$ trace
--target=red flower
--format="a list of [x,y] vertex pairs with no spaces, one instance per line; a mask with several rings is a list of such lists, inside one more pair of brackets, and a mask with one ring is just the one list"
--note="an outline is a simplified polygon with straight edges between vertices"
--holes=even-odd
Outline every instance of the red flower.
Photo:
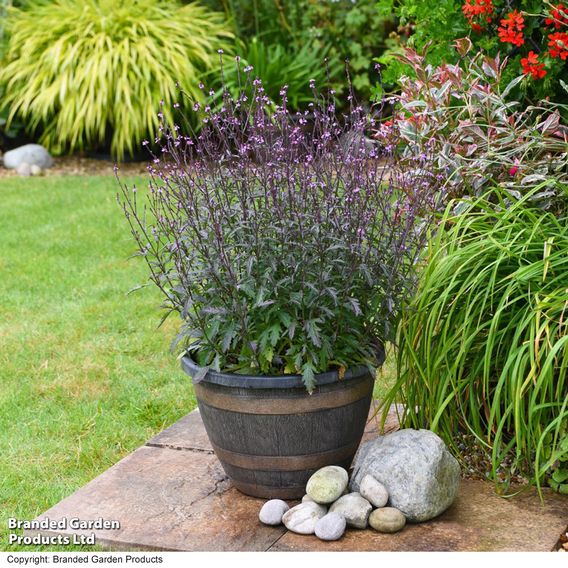
[[485,29],[482,24],[486,22],[489,23],[492,21],[491,14],[495,11],[491,0],[466,0],[465,4],[462,7],[462,11],[465,17],[474,31],[479,32]]
[[531,50],[526,57],[521,59],[521,63],[524,75],[531,74],[533,79],[540,79],[544,77],[547,73],[544,67],[544,63],[539,62],[538,55]]
[[501,20],[501,25],[498,29],[498,35],[502,43],[510,43],[517,46],[523,45],[524,41],[522,31],[525,26],[524,23],[524,18],[516,9],[508,14],[507,18]]
[[550,56],[554,58],[560,58],[565,61],[568,57],[568,33],[560,32],[556,32],[548,36],[549,41],[548,43]]
[[546,25],[553,25],[556,30],[560,29],[564,26],[568,26],[568,9],[562,3],[552,7],[550,14],[550,17],[545,20]]

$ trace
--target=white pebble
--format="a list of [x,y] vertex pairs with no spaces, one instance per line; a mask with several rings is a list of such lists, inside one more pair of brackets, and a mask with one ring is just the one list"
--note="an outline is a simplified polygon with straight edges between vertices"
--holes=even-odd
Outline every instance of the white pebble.
[[315,535],[320,539],[326,541],[332,541],[337,540],[343,536],[346,528],[346,521],[344,516],[336,512],[330,512],[317,521],[315,528]]
[[274,499],[266,502],[262,507],[259,514],[259,520],[264,524],[273,526],[282,524],[283,515],[290,509],[287,503],[278,499]]
[[304,502],[292,508],[284,514],[282,521],[286,527],[291,531],[300,534],[314,534],[316,522],[327,513],[327,509],[319,504],[312,502]]
[[382,508],[388,503],[388,492],[384,485],[368,474],[363,477],[361,482],[359,491],[361,495],[371,503],[375,508]]

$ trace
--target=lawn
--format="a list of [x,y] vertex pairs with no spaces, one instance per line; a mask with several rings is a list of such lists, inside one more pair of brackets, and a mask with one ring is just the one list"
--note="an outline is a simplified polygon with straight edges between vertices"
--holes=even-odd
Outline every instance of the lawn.
[[[190,383],[168,348],[177,324],[174,317],[158,329],[160,295],[150,286],[129,294],[129,290],[147,280],[146,267],[139,258],[130,258],[135,246],[116,200],[117,182],[113,177],[53,177],[39,178],[11,178],[0,180],[0,475],[0,550],[22,550],[7,544],[7,518],[32,519],[67,496],[196,406]],[[379,394],[392,372],[392,360],[381,373],[375,394]]]
[[146,270],[140,259],[129,259],[135,247],[116,201],[117,181],[112,177],[51,177],[43,178],[11,178],[0,180],[0,484],[0,549],[7,550],[6,518],[30,519],[64,498],[196,406],[190,383],[168,348],[177,323],[172,319],[158,329],[160,297],[150,286],[129,295],[129,290],[146,280]]

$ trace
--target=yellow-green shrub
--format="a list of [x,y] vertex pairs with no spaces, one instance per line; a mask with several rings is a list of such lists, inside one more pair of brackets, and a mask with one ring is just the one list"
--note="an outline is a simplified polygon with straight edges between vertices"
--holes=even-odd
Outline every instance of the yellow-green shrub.
[[8,19],[9,41],[4,65],[0,71],[0,82],[6,89],[4,101],[11,109],[11,118],[17,115],[23,118],[30,130],[41,132],[41,141],[56,153],[110,144],[112,153],[119,158],[135,150],[143,137],[153,134],[158,124],[157,110],[161,99],[165,101],[163,113],[168,113],[178,96],[176,81],[190,97],[201,98],[198,86],[200,74],[218,64],[217,50],[230,35],[221,15],[195,3],[183,6],[176,1],[134,0],[59,0],[49,1],[39,0],[29,4],[25,10],[11,9]]

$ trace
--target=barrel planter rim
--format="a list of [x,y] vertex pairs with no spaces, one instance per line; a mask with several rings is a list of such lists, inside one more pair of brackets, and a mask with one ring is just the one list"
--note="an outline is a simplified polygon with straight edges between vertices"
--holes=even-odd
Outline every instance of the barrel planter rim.
[[[228,387],[259,389],[283,389],[306,388],[301,375],[251,375],[221,372],[209,369],[203,379],[197,382],[202,382],[220,385]],[[338,369],[320,373],[315,375],[315,385],[320,386],[362,377],[371,373],[370,367],[365,366],[359,366],[347,369],[340,380]],[[203,369],[188,355],[184,355],[181,360],[181,366],[185,373],[192,377],[192,381],[195,385],[194,377]],[[379,367],[384,360],[384,351],[381,351]]]

